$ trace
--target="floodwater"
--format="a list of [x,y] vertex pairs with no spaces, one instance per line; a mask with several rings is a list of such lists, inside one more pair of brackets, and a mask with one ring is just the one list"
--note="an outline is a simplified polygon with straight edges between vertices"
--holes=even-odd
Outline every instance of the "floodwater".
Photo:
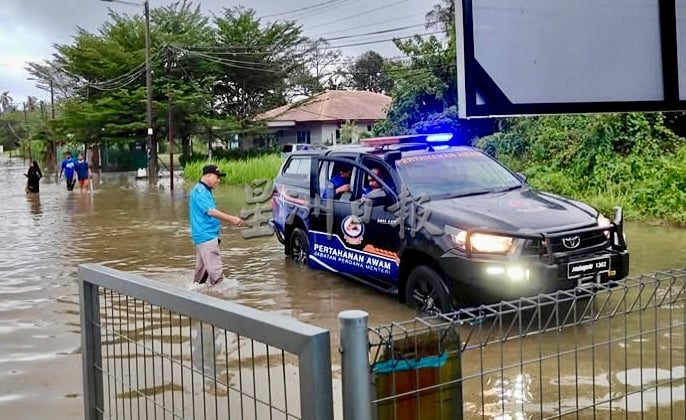
[[[195,252],[189,237],[187,218],[187,196],[177,179],[174,193],[169,190],[168,178],[153,186],[144,180],[135,180],[131,174],[105,174],[96,178],[93,192],[70,192],[52,177],[42,180],[40,195],[28,196],[24,193],[24,162],[0,157],[0,189],[3,193],[0,209],[0,411],[3,419],[49,418],[53,420],[82,418],[80,340],[77,265],[86,262],[101,263],[113,268],[137,273],[181,287],[187,287],[192,277]],[[232,301],[256,308],[276,312],[336,331],[338,312],[349,309],[361,309],[370,313],[370,325],[410,319],[415,313],[396,302],[395,298],[381,294],[328,273],[311,271],[292,264],[284,257],[282,247],[274,237],[243,240],[237,229],[225,227],[222,236],[222,255],[227,275],[235,287],[231,294]],[[683,266],[686,259],[686,231],[633,223],[626,227],[632,255],[632,275]],[[242,188],[224,186],[215,193],[219,208],[235,215],[245,204]]]

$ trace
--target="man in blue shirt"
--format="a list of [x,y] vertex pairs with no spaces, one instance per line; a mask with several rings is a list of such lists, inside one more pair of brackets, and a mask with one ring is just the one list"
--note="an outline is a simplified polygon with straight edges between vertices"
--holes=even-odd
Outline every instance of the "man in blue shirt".
[[64,174],[68,191],[72,191],[75,184],[75,180],[74,176],[75,172],[75,163],[72,157],[71,152],[67,151],[65,154],[65,158],[62,162],[59,176],[60,178],[64,172]]
[[223,269],[219,249],[221,220],[237,226],[243,226],[243,220],[238,217],[224,213],[218,210],[211,190],[219,185],[221,177],[227,176],[214,165],[206,165],[202,171],[202,178],[190,192],[189,203],[189,216],[191,236],[196,248],[196,262],[194,278],[194,283],[204,283],[209,279],[211,286],[223,280]]
[[[329,182],[333,185],[334,199],[339,199],[343,193],[350,192],[350,186],[351,168],[347,166],[343,166],[339,168],[339,172],[333,175]],[[327,199],[327,191],[325,190],[321,198]]]

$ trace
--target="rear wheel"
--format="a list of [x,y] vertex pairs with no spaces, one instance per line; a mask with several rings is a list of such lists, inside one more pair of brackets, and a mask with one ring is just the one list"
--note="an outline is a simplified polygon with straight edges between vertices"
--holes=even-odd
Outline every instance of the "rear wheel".
[[290,254],[291,258],[296,262],[302,265],[306,265],[308,261],[309,255],[309,242],[307,234],[303,229],[297,227],[293,229],[293,230],[290,236],[289,244]]
[[453,301],[441,275],[429,266],[421,265],[414,268],[409,274],[406,286],[405,295],[407,304],[425,314],[430,315],[440,313],[447,313],[453,311],[455,308]]

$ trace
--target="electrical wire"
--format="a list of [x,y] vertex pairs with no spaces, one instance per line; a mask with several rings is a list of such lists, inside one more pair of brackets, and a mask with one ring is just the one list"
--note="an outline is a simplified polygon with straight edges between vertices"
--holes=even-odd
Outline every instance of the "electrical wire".
[[[360,25],[339,30],[327,32],[319,34],[312,35],[311,37],[316,39],[319,38],[324,38],[328,35],[336,34],[338,33],[345,32],[356,29],[368,28],[370,27],[369,23],[364,25]],[[412,15],[408,15],[397,18],[395,18],[379,21],[375,21],[374,26],[386,23],[400,21],[405,19],[418,17],[414,14]]]
[[347,16],[331,21],[312,26],[308,27],[309,30],[348,20],[352,19],[359,16],[366,15],[381,10],[389,8],[408,1],[409,0],[399,0],[376,8],[362,12]]
[[291,20],[300,21],[303,19],[309,18],[326,12],[330,13],[331,10],[340,8],[344,6],[349,6],[350,4],[358,2],[360,0],[344,0],[341,2],[333,5],[329,7],[324,7],[318,10],[315,10],[298,15],[291,18]]
[[295,9],[290,10],[267,15],[260,16],[259,19],[261,19],[273,17],[286,15],[303,11],[310,10],[316,8],[323,7],[340,1],[342,0],[329,0],[316,4],[302,7]]

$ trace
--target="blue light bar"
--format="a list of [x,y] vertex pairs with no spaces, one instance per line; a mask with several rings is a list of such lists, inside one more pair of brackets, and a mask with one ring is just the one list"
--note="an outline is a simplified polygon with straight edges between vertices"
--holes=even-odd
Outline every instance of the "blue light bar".
[[427,135],[426,140],[428,142],[446,142],[450,141],[453,137],[453,133],[440,133],[438,134],[431,134]]

